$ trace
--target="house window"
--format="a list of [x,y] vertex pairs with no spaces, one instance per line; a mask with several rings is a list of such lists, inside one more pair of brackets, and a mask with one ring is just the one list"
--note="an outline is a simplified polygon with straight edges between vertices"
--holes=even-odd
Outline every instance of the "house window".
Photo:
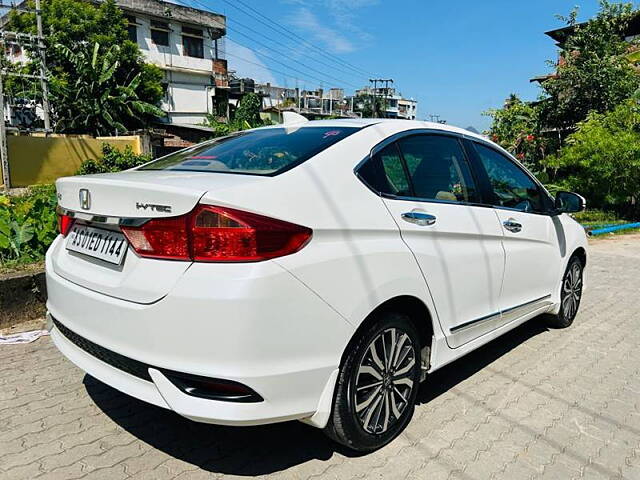
[[127,20],[128,24],[128,36],[129,40],[135,43],[137,43],[137,25],[135,16],[127,15],[125,15],[125,19]]
[[154,20],[151,20],[151,38],[153,43],[160,46],[169,46],[169,35],[170,29],[168,23]]
[[199,58],[204,58],[203,31],[199,29],[183,26],[182,29],[182,36],[184,55]]

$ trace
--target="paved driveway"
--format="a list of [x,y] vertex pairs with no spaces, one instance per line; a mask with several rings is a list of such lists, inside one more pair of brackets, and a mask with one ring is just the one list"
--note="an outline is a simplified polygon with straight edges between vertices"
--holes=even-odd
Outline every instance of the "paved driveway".
[[373,454],[355,457],[331,444],[319,431],[296,422],[273,426],[238,429],[197,424],[130,398],[86,375],[60,356],[47,338],[27,346],[4,347],[0,351],[0,478],[106,478],[190,479],[258,475],[283,478],[459,478],[463,479],[586,478],[640,478],[640,236],[600,240],[593,245],[589,267],[590,287],[574,327],[564,331],[550,331],[533,321],[431,376],[421,391],[415,415],[406,432],[392,444]]

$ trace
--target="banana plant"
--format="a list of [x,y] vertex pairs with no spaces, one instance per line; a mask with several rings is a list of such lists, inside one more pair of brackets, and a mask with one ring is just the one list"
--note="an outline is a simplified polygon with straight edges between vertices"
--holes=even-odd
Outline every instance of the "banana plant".
[[157,107],[139,99],[137,92],[141,80],[139,72],[125,84],[119,84],[115,74],[120,64],[119,59],[120,47],[116,44],[103,51],[98,42],[92,46],[86,45],[76,50],[72,50],[64,45],[56,45],[56,49],[74,66],[74,78],[69,75],[52,79],[52,93],[54,100],[56,114],[58,118],[57,129],[66,131],[91,132],[97,135],[103,135],[126,131],[144,123],[142,118],[150,116],[163,116],[164,112]]

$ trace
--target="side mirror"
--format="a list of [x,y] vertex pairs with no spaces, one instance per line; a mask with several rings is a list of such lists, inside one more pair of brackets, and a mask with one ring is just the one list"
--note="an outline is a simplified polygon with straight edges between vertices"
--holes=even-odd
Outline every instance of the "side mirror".
[[558,212],[563,213],[574,213],[582,211],[586,208],[586,200],[581,196],[575,193],[563,191],[557,193],[555,200],[555,207]]

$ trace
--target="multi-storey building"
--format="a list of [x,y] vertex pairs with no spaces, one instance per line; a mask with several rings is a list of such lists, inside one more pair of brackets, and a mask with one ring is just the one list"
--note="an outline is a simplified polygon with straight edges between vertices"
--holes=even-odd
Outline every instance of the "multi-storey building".
[[376,99],[382,107],[379,115],[385,118],[399,118],[411,120],[415,120],[417,115],[417,101],[413,99],[409,99],[405,98],[392,87],[381,87],[373,88],[368,86],[361,89],[356,90],[353,102],[357,108],[361,109],[364,103],[364,98]]
[[223,49],[221,43],[226,32],[226,20],[225,16],[160,0],[116,0],[117,5],[123,10],[129,23],[129,38],[138,44],[147,62],[155,64],[163,70],[166,93],[162,107],[167,113],[166,121],[170,123],[183,124],[197,124],[203,122],[208,114],[224,116],[228,99],[228,82],[226,61],[219,55]]
[[[222,44],[226,31],[226,17],[209,11],[192,8],[161,0],[116,0],[116,4],[121,8],[128,22],[129,39],[137,43],[146,61],[158,66],[164,74],[165,95],[161,107],[168,114],[162,121],[175,124],[198,124],[204,121],[208,113],[225,117],[228,103],[228,83],[227,64],[220,54],[224,49]],[[25,52],[18,43],[10,43],[5,53],[12,62],[23,62],[27,60]],[[3,25],[9,17],[5,14],[0,21]]]

